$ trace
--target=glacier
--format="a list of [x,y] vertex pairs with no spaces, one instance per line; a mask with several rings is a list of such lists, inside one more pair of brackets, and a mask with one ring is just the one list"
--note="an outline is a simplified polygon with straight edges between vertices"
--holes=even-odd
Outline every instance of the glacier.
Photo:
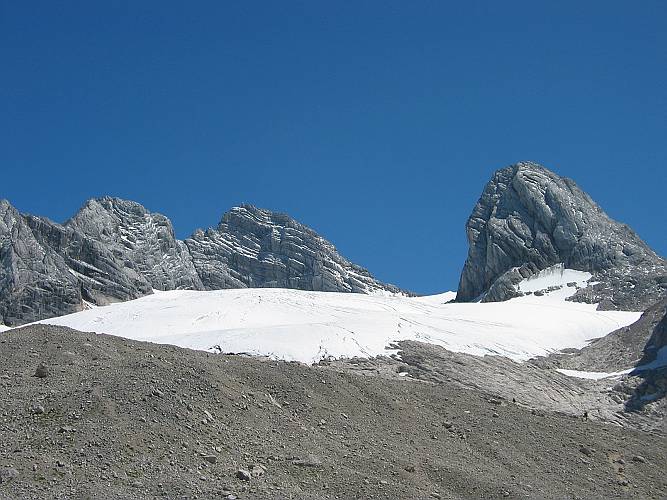
[[371,357],[399,353],[396,341],[413,340],[441,346],[451,351],[479,355],[497,355],[520,361],[568,348],[582,348],[590,341],[636,321],[642,313],[618,311],[597,311],[595,305],[565,301],[576,289],[573,282],[584,287],[591,274],[556,268],[522,284],[522,290],[557,288],[540,295],[530,294],[504,302],[476,303],[452,303],[454,292],[422,297],[381,294],[370,295],[272,288],[232,289],[212,291],[166,291],[125,302],[108,305],[42,321],[38,323],[66,326],[86,332],[104,333],[132,339],[212,352],[242,353],[311,364],[329,358]]

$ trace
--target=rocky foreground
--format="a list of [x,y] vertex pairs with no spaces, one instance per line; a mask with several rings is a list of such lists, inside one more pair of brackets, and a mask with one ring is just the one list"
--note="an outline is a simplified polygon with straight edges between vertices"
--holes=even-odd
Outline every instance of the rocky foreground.
[[474,388],[467,388],[445,377],[428,382],[398,375],[415,369],[397,367],[393,376],[383,376],[368,368],[365,376],[334,365],[309,367],[299,364],[211,354],[46,326],[30,326],[0,335],[0,498],[459,498],[665,498],[667,494],[667,440],[663,434],[634,430],[541,409]]

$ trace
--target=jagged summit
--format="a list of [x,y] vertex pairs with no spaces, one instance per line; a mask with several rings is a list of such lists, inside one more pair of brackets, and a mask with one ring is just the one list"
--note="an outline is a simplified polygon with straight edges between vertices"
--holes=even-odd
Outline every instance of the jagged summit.
[[88,302],[100,305],[137,298],[159,290],[191,289],[196,290],[255,287],[278,287],[359,293],[400,292],[399,288],[379,282],[364,269],[348,261],[337,252],[334,246],[312,230],[284,214],[279,214],[247,205],[233,208],[225,214],[217,228],[197,232],[184,242],[176,239],[171,221],[165,215],[150,212],[139,203],[112,197],[89,199],[76,214],[64,224],[58,224],[46,218],[21,214],[6,200],[0,200],[0,323],[15,325],[78,311]]
[[197,274],[187,249],[182,242],[176,239],[171,221],[164,215],[150,212],[137,202],[108,197],[89,200],[65,225],[101,243],[126,263],[127,267],[132,268],[147,281],[151,288],[160,290],[187,289],[200,290],[204,288]]
[[192,237],[185,240],[205,287],[211,289],[245,287],[275,287],[322,291],[339,291],[363,293],[370,293],[379,291],[400,292],[397,287],[379,282],[365,269],[350,262],[339,254],[333,245],[313,230],[283,213],[278,213],[245,204],[234,208],[224,214],[218,227],[195,232]]
[[480,298],[485,301],[505,300],[519,294],[516,288],[518,281],[556,264],[563,264],[569,268],[593,273],[594,284],[577,292],[572,299],[590,302],[599,302],[602,309],[643,310],[667,294],[667,263],[647,246],[627,225],[614,221],[572,180],[560,177],[539,164],[531,162],[522,162],[498,170],[487,184],[466,225],[469,250],[458,288],[457,301],[468,301]]
[[316,234],[312,229],[302,225],[286,213],[273,211],[250,204],[246,203],[241,204],[233,207],[223,214],[220,224],[226,224],[231,219],[237,216],[243,218],[251,218],[261,223],[272,224],[280,222],[286,225],[295,225],[302,226],[309,231]]

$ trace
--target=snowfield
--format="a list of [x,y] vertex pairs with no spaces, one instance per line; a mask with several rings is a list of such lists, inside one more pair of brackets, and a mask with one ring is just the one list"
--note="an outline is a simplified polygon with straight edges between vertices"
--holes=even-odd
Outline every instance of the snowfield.
[[[580,348],[590,341],[637,320],[641,313],[596,311],[594,305],[566,302],[564,297],[575,292],[574,287],[565,287],[540,297],[529,295],[501,303],[446,303],[456,296],[453,292],[424,297],[413,297],[301,291],[286,289],[237,289],[214,291],[179,291],[159,292],[136,300],[99,307],[40,322],[66,326],[82,331],[104,333],[140,340],[214,352],[246,353],[311,363],[327,357],[371,356],[396,353],[393,343],[402,340],[415,340],[442,346],[452,351],[480,355],[501,355],[520,361],[569,347]],[[555,269],[521,285],[535,290],[572,281],[584,285],[590,275],[574,271]]]

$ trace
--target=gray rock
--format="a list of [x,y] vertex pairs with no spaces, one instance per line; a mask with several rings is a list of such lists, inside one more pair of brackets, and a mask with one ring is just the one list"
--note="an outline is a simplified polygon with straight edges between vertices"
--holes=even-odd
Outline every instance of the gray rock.
[[236,477],[241,480],[244,481],[250,481],[251,479],[251,475],[248,471],[243,469],[239,469],[236,473]]
[[[643,356],[639,360],[635,369],[629,376],[633,382],[638,383],[635,387],[624,387],[629,384],[624,384],[619,387],[620,391],[631,396],[625,403],[626,409],[632,411],[642,410],[646,405],[656,405],[658,401],[663,400],[667,395],[667,366],[655,362],[659,352],[667,347],[667,298],[648,309],[636,323],[627,328],[627,337],[634,335],[639,340],[648,339],[643,350]],[[637,345],[636,341],[629,345]]]
[[150,212],[138,203],[110,197],[89,200],[73,218],[66,223],[67,227],[75,230],[100,243],[128,268],[133,270],[155,289],[162,290],[187,289],[201,290],[203,286],[196,272],[188,251],[182,242],[177,240],[170,220],[162,214]]
[[250,469],[250,473],[252,477],[260,477],[264,475],[266,471],[266,467],[260,464],[254,464]]
[[38,404],[36,404],[31,407],[31,412],[36,415],[44,414],[45,413],[45,409],[42,405]]
[[541,166],[530,162],[523,162],[497,171],[485,188],[467,223],[466,230],[470,247],[457,292],[457,301],[500,301],[519,295],[515,285],[523,279],[549,267],[560,264],[568,268],[592,273],[595,284],[577,291],[571,300],[599,303],[601,309],[643,310],[667,294],[667,262],[655,253],[627,226],[610,219],[598,205],[570,179],[560,177]]
[[15,479],[19,476],[19,471],[14,468],[9,467],[0,468],[0,484],[7,483]]
[[[60,256],[68,269],[68,273],[77,280],[82,299],[95,304],[100,305],[137,298],[152,292],[151,284],[136,268],[129,258],[106,246],[104,242],[98,241],[71,227],[57,224],[45,218],[26,215],[24,217],[35,238],[44,249]],[[84,308],[81,303],[79,309]]]
[[293,464],[300,467],[311,468],[316,468],[322,466],[322,461],[320,458],[313,455],[308,455],[304,457],[292,460]]
[[36,369],[34,375],[35,377],[40,378],[46,378],[48,375],[48,370],[47,366],[43,363],[40,363]]
[[652,319],[657,322],[653,328],[651,335],[646,344],[644,351],[644,357],[639,364],[645,364],[655,360],[659,351],[667,346],[667,298],[654,306],[645,313],[647,317],[646,321],[652,326],[650,322]]
[[579,451],[585,455],[590,456],[594,454],[595,452],[595,450],[587,446],[583,445],[582,445],[579,450]]
[[81,293],[78,281],[70,272],[62,257],[48,248],[42,248],[22,215],[5,200],[0,200],[0,323],[13,326],[54,316],[79,311],[82,305]]

